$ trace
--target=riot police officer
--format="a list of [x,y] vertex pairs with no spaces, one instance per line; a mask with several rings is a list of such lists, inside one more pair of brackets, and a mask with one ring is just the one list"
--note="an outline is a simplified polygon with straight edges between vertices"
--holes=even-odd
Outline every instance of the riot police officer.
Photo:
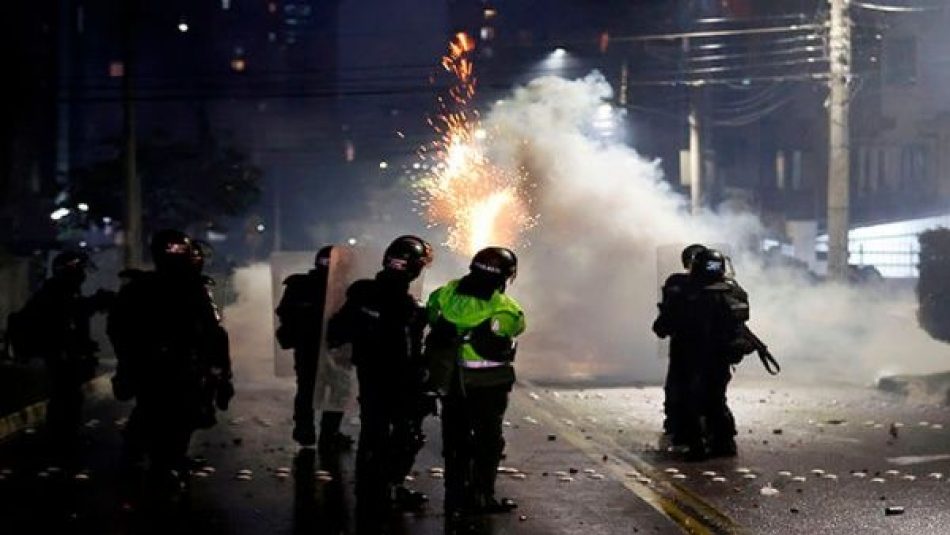
[[683,339],[673,333],[672,328],[678,316],[684,314],[685,298],[692,289],[689,271],[693,259],[697,253],[707,248],[700,244],[691,244],[681,251],[681,263],[685,271],[671,274],[665,281],[661,291],[662,299],[658,305],[659,314],[652,326],[654,333],[661,338],[670,337],[669,358],[668,369],[664,386],[664,410],[665,418],[663,424],[664,433],[673,446],[686,446],[682,426],[684,415],[688,408],[688,402],[690,374],[689,359],[685,352]]
[[90,337],[90,319],[96,312],[105,312],[114,296],[112,292],[101,290],[91,296],[82,296],[81,291],[90,262],[86,253],[67,251],[57,255],[52,261],[52,275],[28,301],[14,322],[17,333],[12,333],[15,352],[24,353],[21,357],[41,357],[46,364],[50,386],[47,410],[47,422],[53,452],[64,461],[75,452],[84,399],[82,385],[94,376],[98,361],[95,356],[99,346]]
[[424,368],[422,358],[422,339],[426,323],[423,306],[409,293],[410,285],[432,261],[432,247],[417,236],[402,236],[393,241],[385,251],[381,271],[372,279],[357,280],[348,288],[344,305],[328,322],[327,343],[331,349],[352,343],[352,359],[357,371],[361,425],[356,463],[357,499],[361,529],[373,532],[382,512],[392,503],[406,509],[420,508],[428,499],[424,494],[405,488],[404,482],[424,441],[421,426],[423,415],[430,410],[422,404]]
[[682,337],[684,354],[688,360],[689,372],[689,402],[681,430],[689,448],[688,459],[700,460],[710,457],[729,457],[737,454],[735,438],[736,430],[734,418],[727,404],[727,388],[732,376],[732,366],[751,350],[741,328],[749,317],[748,296],[734,279],[727,277],[728,259],[719,251],[707,249],[697,253],[692,260],[689,277],[692,289],[685,295],[684,312],[676,317],[671,329],[671,335]]
[[524,314],[519,304],[504,292],[517,274],[517,256],[509,248],[489,247],[478,252],[471,261],[469,274],[436,290],[428,299],[427,310],[431,330],[426,342],[426,354],[430,373],[429,386],[442,396],[443,451],[446,461],[445,483],[446,489],[445,507],[448,518],[459,514],[507,512],[518,506],[509,498],[498,500],[495,495],[496,474],[505,446],[502,429],[509,394],[515,381],[513,362],[516,350],[515,338],[525,330]]
[[[294,403],[294,428],[291,436],[302,446],[313,446],[317,440],[315,427],[314,398],[323,330],[324,311],[331,256],[333,246],[325,246],[318,251],[315,257],[313,269],[304,274],[293,274],[284,281],[285,290],[276,311],[280,324],[276,332],[277,339],[283,348],[293,350],[297,387]],[[324,410],[321,418],[320,451],[331,452],[339,448],[349,448],[354,440],[340,432],[343,412],[338,410]]]
[[117,367],[113,380],[113,391],[118,400],[136,400],[125,431],[124,457],[127,470],[147,457],[154,490],[174,492],[183,489],[189,461],[186,457],[191,435],[198,428],[214,424],[214,405],[225,411],[233,394],[226,332],[220,324],[220,317],[209,291],[208,279],[201,274],[203,258],[190,237],[176,230],[162,230],[153,235],[150,247],[156,270],[126,273],[129,281],[120,291],[109,317],[108,332],[116,353]]

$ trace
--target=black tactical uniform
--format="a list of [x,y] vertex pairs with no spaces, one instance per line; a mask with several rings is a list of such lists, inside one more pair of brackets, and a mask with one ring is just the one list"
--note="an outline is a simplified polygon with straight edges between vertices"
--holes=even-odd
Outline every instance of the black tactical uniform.
[[53,274],[29,300],[22,311],[18,312],[24,351],[29,355],[42,358],[46,364],[50,384],[47,421],[53,451],[67,457],[75,450],[77,434],[81,422],[83,399],[82,385],[94,376],[97,363],[95,355],[99,346],[90,338],[90,320],[92,315],[107,310],[114,293],[101,290],[92,296],[81,296],[81,287],[86,277],[88,258],[83,253],[65,252],[53,259]]
[[[275,336],[283,348],[293,350],[297,387],[294,403],[294,420],[293,439],[303,446],[312,446],[316,441],[314,399],[323,330],[324,312],[332,246],[320,248],[315,259],[315,268],[307,273],[291,275],[284,281],[285,291],[275,312],[281,321]],[[321,418],[320,451],[332,451],[339,447],[349,447],[353,440],[339,432],[344,412],[324,410]]]
[[668,435],[673,445],[686,445],[682,426],[689,402],[690,375],[690,366],[688,357],[683,346],[683,339],[673,333],[673,321],[685,313],[686,297],[692,290],[692,284],[688,272],[694,256],[699,252],[706,249],[703,245],[693,244],[683,249],[680,260],[687,272],[671,274],[666,280],[662,288],[662,299],[658,305],[659,313],[652,327],[655,334],[661,338],[670,337],[668,369],[664,386],[664,433]]
[[734,280],[725,278],[725,257],[717,251],[708,250],[698,253],[694,259],[690,274],[692,288],[685,296],[685,306],[682,314],[677,316],[672,323],[672,335],[682,337],[682,349],[689,365],[689,399],[688,410],[681,429],[686,443],[689,447],[689,458],[697,460],[712,456],[732,456],[736,454],[735,434],[736,430],[734,418],[727,404],[726,391],[732,376],[731,367],[739,362],[748,349],[740,328],[749,317],[748,299],[744,290]]
[[386,251],[382,270],[372,279],[358,280],[348,289],[346,303],[328,324],[327,340],[329,348],[337,348],[346,343],[352,343],[352,358],[357,370],[361,424],[356,465],[357,497],[361,521],[377,521],[391,500],[405,507],[419,507],[428,498],[405,488],[403,484],[424,441],[421,424],[427,410],[423,403],[424,366],[422,359],[422,339],[426,323],[424,307],[409,293],[409,285],[431,261],[431,246],[415,236],[404,236],[394,241]]
[[127,463],[136,463],[147,457],[150,462],[151,474],[174,487],[181,487],[188,468],[187,450],[194,429],[214,425],[214,403],[222,410],[226,409],[233,392],[227,334],[224,330],[209,290],[208,279],[200,274],[201,258],[186,235],[176,231],[161,231],[152,238],[152,253],[157,269],[153,272],[132,272],[126,274],[130,280],[121,290],[109,317],[108,331],[117,356],[117,369],[113,381],[114,393],[119,400],[137,400],[125,431],[125,459]]

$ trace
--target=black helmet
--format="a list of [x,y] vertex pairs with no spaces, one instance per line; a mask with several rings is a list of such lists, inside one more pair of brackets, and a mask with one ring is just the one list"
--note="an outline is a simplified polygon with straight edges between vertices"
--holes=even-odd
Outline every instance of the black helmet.
[[193,269],[196,257],[194,252],[195,248],[190,237],[184,233],[173,229],[166,229],[157,232],[152,236],[150,247],[151,255],[157,269],[163,271],[168,270],[185,272]]
[[382,264],[385,270],[397,273],[406,273],[410,279],[415,279],[425,267],[432,263],[433,257],[433,251],[430,244],[417,236],[407,235],[397,238],[387,247]]
[[314,263],[315,267],[319,269],[329,269],[331,257],[331,254],[333,249],[333,245],[327,245],[318,250],[315,256]]
[[688,246],[682,250],[681,255],[681,260],[682,264],[685,269],[691,269],[692,261],[696,254],[702,251],[707,249],[704,245],[695,243]]
[[690,276],[702,282],[717,282],[725,279],[727,270],[727,260],[725,256],[717,250],[711,249],[703,249],[694,256],[690,268]]
[[508,281],[514,279],[517,273],[517,256],[512,250],[502,247],[487,247],[475,254],[470,265],[470,269],[472,273],[479,273],[497,277],[503,281]]

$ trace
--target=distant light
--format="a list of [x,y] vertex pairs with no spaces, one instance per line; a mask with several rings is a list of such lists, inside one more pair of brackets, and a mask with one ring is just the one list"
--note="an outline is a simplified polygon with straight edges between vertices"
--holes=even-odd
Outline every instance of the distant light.
[[554,58],[562,58],[566,56],[567,55],[567,51],[563,48],[558,47],[551,53],[551,57]]
[[387,169],[389,166],[388,162],[384,161],[381,161],[379,164],[379,168],[383,170]]
[[474,133],[474,137],[479,140],[483,140],[487,138],[487,132],[483,129],[476,129]]
[[82,202],[77,204],[77,209],[82,212],[88,212],[89,210],[89,205],[86,203],[82,203]]
[[412,164],[412,168],[415,170],[419,170],[421,168],[421,164],[418,162],[416,162]]
[[246,61],[242,58],[236,58],[232,59],[230,64],[233,71],[238,72],[243,72],[246,68]]
[[181,21],[178,25],[177,27],[179,31],[179,32],[184,33],[188,32],[190,28],[189,29],[189,25],[184,21]]
[[351,246],[355,246],[358,242],[359,241],[355,238],[349,238],[347,241],[347,243]]
[[107,216],[102,218],[102,222],[107,225],[111,224],[113,220],[112,219],[112,218]]
[[109,76],[113,78],[120,78],[124,76],[124,63],[121,61],[112,61],[109,65]]
[[495,103],[496,106],[500,106],[505,104],[505,101],[503,100],[497,100]]
[[255,228],[256,228],[257,232],[262,233],[266,230],[266,226],[262,223],[258,223],[260,224],[257,224]]
[[78,245],[79,245],[80,248],[86,248],[88,245],[89,244],[85,241],[80,241]]
[[60,207],[55,210],[50,214],[50,218],[54,221],[58,221],[69,215],[72,212],[68,208]]
[[487,19],[491,19],[497,15],[497,10],[493,8],[485,8],[484,11],[484,18]]

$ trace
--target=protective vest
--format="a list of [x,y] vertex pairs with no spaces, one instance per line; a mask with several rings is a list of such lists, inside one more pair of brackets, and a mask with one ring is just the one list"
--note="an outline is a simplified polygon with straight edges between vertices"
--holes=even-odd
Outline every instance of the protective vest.
[[490,385],[513,382],[514,376],[511,361],[514,357],[512,347],[509,356],[500,357],[501,352],[490,354],[480,353],[475,347],[491,347],[491,342],[480,342],[479,338],[495,339],[507,344],[526,329],[523,310],[515,300],[503,293],[496,291],[489,300],[457,293],[459,281],[455,279],[431,294],[427,306],[429,323],[436,329],[447,323],[454,328],[455,333],[453,348],[456,364],[463,368],[466,383]]

